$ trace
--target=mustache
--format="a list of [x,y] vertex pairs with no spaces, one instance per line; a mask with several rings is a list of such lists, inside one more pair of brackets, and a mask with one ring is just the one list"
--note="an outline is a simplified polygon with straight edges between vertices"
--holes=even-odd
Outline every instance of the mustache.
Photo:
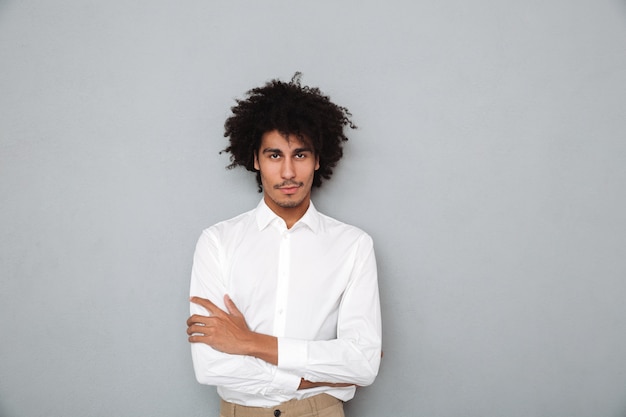
[[274,186],[273,188],[277,189],[291,187],[295,186],[297,187],[301,187],[305,184],[303,182],[299,182],[291,180],[288,180]]

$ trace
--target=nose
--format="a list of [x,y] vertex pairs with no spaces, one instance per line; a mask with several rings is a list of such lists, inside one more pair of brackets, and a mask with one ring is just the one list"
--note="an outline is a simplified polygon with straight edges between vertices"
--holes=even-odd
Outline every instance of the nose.
[[287,179],[293,179],[295,176],[295,171],[294,167],[293,162],[290,158],[284,158],[283,163],[281,169],[281,174],[282,178]]

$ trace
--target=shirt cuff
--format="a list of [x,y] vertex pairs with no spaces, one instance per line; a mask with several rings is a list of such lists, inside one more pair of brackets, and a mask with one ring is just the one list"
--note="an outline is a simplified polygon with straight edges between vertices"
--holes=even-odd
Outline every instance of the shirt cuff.
[[297,391],[299,387],[301,381],[300,377],[291,373],[277,369],[276,368],[271,384],[265,391],[266,394],[278,394],[282,395],[291,394]]
[[291,339],[285,338],[278,338],[278,368],[288,370],[305,370],[306,368],[308,356],[308,342],[304,340]]

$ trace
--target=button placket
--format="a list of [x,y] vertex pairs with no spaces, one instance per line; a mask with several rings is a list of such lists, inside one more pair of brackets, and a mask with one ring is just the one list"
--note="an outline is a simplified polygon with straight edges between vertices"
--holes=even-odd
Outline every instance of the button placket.
[[276,302],[274,316],[274,335],[278,337],[284,336],[286,323],[286,305],[288,296],[290,256],[290,234],[286,229],[282,233],[279,252],[277,286],[276,291]]

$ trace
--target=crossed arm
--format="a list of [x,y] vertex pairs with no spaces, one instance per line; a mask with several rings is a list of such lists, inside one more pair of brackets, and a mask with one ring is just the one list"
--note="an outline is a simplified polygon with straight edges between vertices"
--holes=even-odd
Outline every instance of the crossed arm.
[[[245,318],[228,295],[224,295],[224,303],[228,311],[223,311],[208,299],[193,296],[190,301],[203,307],[209,312],[211,316],[206,316],[195,314],[189,317],[187,321],[187,330],[189,343],[203,343],[221,352],[230,354],[250,356],[258,358],[273,365],[278,365],[278,341],[276,337],[251,331],[246,322]],[[298,389],[305,389],[322,386],[341,387],[347,387],[355,384],[343,383],[311,382],[302,378]]]

